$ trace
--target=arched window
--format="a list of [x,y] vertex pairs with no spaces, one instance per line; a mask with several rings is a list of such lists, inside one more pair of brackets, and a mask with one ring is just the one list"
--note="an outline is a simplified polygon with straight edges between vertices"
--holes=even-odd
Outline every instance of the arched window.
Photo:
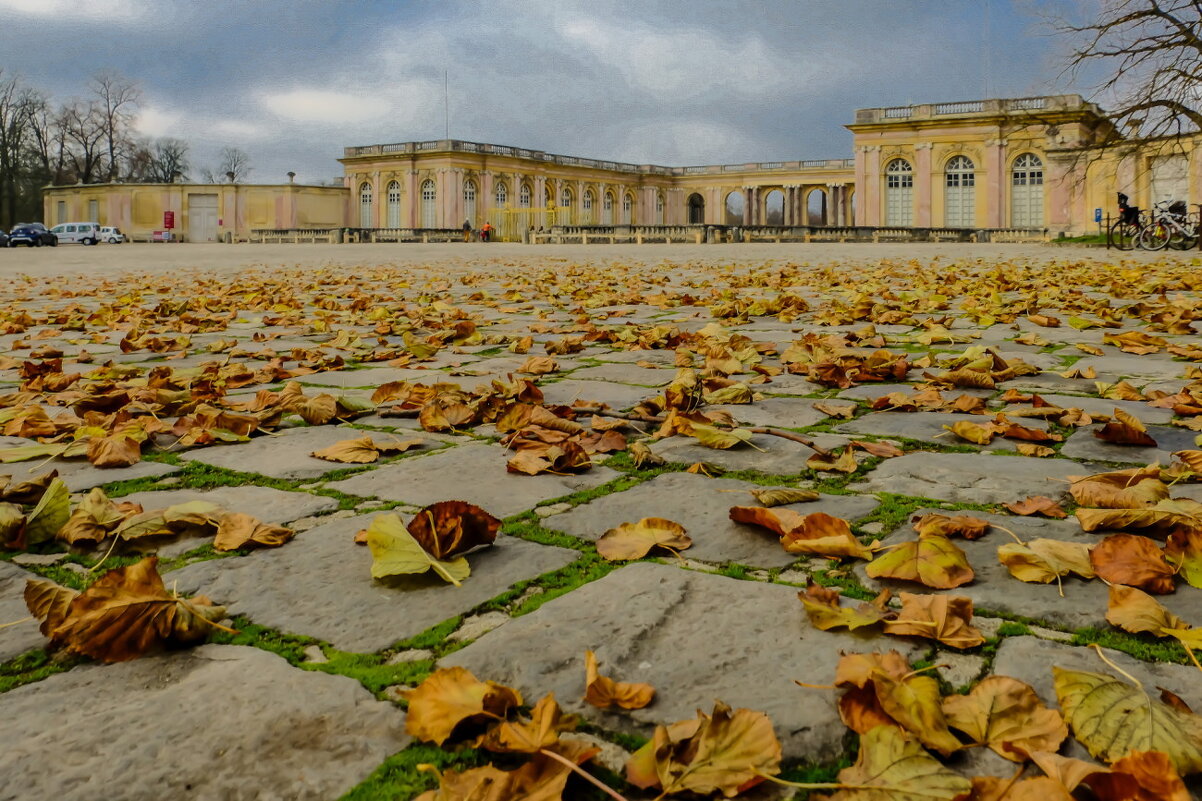
[[594,205],[594,194],[592,189],[586,189],[582,199],[582,222],[586,225],[590,225],[594,223],[593,209]]
[[401,188],[399,182],[394,180],[390,182],[387,188],[387,226],[390,228],[401,228]]
[[531,203],[531,191],[529,185],[526,184],[522,184],[519,194],[519,206],[523,208],[529,208]]
[[428,179],[421,185],[422,207],[422,228],[433,228],[437,227],[437,209],[436,205],[437,195],[435,181]]
[[746,204],[746,197],[743,191],[733,191],[727,194],[724,205],[724,223],[727,225],[740,226],[744,224],[744,215]]
[[372,185],[368,182],[363,182],[360,187],[360,228],[374,228],[373,197]]
[[570,189],[566,187],[564,187],[561,192],[560,205],[566,208],[571,208],[573,204],[573,195]]
[[631,225],[633,220],[632,214],[633,206],[633,198],[631,194],[628,193],[623,196],[622,205],[622,225]]
[[694,193],[689,196],[687,203],[688,207],[688,222],[691,224],[703,224],[705,221],[705,204],[704,199],[699,193]]
[[508,193],[506,185],[503,183],[497,183],[494,192],[494,205],[498,208],[504,208],[508,201]]
[[476,213],[477,187],[474,180],[469,179],[465,181],[463,189],[463,198],[465,215],[465,219],[474,226],[476,221]]
[[972,227],[975,223],[975,166],[970,159],[962,155],[957,155],[948,161],[945,168],[945,224],[949,227]]
[[656,192],[655,211],[655,220],[656,224],[661,225],[665,224],[665,200],[662,192]]
[[1011,225],[1015,227],[1035,228],[1044,226],[1044,196],[1043,191],[1044,177],[1043,164],[1040,158],[1032,153],[1026,153],[1019,156],[1012,164],[1011,177]]
[[602,216],[601,225],[613,225],[613,217],[614,197],[612,193],[607,191],[604,196],[603,201]]
[[553,201],[554,195],[552,186],[548,183],[545,182],[542,202],[542,206],[545,208],[553,205]]
[[885,219],[886,225],[909,227],[913,225],[913,203],[912,199],[913,183],[913,170],[909,162],[903,159],[895,159],[886,166],[886,212]]

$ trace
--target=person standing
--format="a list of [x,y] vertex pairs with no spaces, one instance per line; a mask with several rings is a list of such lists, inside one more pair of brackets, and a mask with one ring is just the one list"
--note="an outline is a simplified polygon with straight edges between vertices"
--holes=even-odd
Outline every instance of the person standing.
[[472,235],[472,228],[470,220],[465,219],[462,228],[464,242],[470,242]]
[[481,230],[481,241],[488,242],[491,240],[491,235],[493,228],[490,222],[486,221]]

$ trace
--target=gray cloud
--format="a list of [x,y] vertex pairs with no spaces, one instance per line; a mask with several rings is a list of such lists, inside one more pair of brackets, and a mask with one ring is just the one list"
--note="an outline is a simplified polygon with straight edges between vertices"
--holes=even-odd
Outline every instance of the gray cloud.
[[193,143],[194,160],[203,165],[224,145],[237,145],[251,154],[255,180],[279,180],[290,169],[307,181],[338,175],[336,159],[345,145],[442,137],[444,129],[443,71],[450,75],[451,136],[643,163],[682,164],[849,156],[851,136],[843,128],[858,107],[981,97],[985,92],[1013,96],[1072,90],[1054,84],[1053,41],[1029,34],[1035,18],[1009,0],[991,0],[987,30],[983,2],[962,0],[732,0],[728,2],[507,1],[493,2],[319,2],[315,0],[193,3],[182,0],[92,0],[86,14],[70,14],[71,0],[0,0],[0,64],[60,97],[81,93],[90,73],[110,67],[139,82],[144,90],[143,128],[147,134],[183,136]]

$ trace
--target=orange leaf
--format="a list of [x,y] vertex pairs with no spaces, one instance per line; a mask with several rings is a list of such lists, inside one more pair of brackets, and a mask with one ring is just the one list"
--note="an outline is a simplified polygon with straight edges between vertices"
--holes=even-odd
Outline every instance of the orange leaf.
[[599,674],[595,654],[591,650],[586,652],[586,682],[585,701],[592,705],[603,709],[615,706],[625,709],[641,709],[651,704],[656,691],[650,684],[617,682],[610,678]]

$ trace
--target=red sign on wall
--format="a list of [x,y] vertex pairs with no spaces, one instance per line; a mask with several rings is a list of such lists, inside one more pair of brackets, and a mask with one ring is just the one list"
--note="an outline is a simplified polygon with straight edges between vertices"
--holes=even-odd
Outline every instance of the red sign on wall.
[[163,218],[163,225],[165,229],[173,229],[175,226],[175,215],[174,211],[165,211]]

